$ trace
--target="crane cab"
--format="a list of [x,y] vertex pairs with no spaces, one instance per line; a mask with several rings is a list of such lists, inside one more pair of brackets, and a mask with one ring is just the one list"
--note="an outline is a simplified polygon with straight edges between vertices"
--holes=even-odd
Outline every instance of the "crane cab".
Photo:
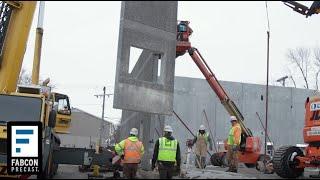
[[64,94],[58,93],[53,92],[52,94],[51,92],[51,98],[53,102],[53,109],[56,110],[57,114],[56,119],[56,123],[55,130],[57,133],[61,133],[65,134],[70,133],[69,131],[71,124],[71,108],[69,98],[68,96]]

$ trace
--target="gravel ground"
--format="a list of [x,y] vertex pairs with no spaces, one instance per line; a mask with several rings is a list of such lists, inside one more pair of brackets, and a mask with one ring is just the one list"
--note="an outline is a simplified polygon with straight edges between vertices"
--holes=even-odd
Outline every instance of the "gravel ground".
[[[223,168],[215,166],[207,166],[205,170],[200,170],[193,167],[189,167],[187,172],[184,164],[182,167],[182,172],[186,172],[186,177],[184,178],[178,177],[174,177],[174,179],[280,179],[276,174],[264,174],[258,171],[254,168],[247,168],[240,164],[239,167],[238,173],[234,173],[224,172],[227,168]],[[78,171],[78,166],[66,165],[59,165],[58,173],[54,177],[54,179],[88,179],[88,174],[93,172],[88,172],[84,173]],[[137,174],[139,179],[159,179],[158,172],[154,171],[147,171],[139,170]],[[309,175],[314,174],[315,176],[319,172],[314,170],[306,169],[304,175],[305,176],[300,179],[309,178]],[[101,173],[104,179],[109,178],[107,177],[112,177],[112,173]]]

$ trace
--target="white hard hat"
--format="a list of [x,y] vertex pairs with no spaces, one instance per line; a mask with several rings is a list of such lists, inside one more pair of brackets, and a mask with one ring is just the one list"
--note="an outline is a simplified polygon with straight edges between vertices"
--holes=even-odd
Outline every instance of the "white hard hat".
[[173,130],[172,127],[168,125],[167,124],[164,128],[164,131],[167,132],[171,132],[172,134]]
[[204,125],[200,125],[199,131],[200,130],[205,130],[205,126]]
[[130,130],[130,134],[133,135],[137,136],[138,134],[138,129],[137,128],[133,128]]
[[230,121],[237,121],[237,120],[236,116],[231,116],[230,119]]

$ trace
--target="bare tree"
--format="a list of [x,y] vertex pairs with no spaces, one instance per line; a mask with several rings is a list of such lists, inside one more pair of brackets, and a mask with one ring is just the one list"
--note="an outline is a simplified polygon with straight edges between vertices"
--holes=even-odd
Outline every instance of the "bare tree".
[[[20,74],[18,81],[18,84],[27,85],[31,85],[32,83],[32,75],[25,70],[27,69],[22,68]],[[56,85],[50,82],[50,85],[51,89],[57,88],[56,87]],[[44,80],[40,77],[39,84],[42,84],[42,82],[46,81]]]
[[306,48],[298,47],[300,48],[293,49],[289,49],[287,55],[288,60],[292,63],[295,64],[303,78],[305,86],[304,84],[304,87],[308,89],[309,89],[309,85],[308,76],[310,72],[311,63],[310,54],[310,49]]
[[297,87],[296,84],[294,77],[293,79],[294,74],[293,73],[288,66],[285,66],[285,70],[288,77],[292,82],[295,88]]
[[[320,68],[320,48],[318,47],[310,48],[302,47],[298,47],[300,48],[292,49],[288,49],[286,56],[290,64],[285,67],[287,75],[291,80],[295,87],[302,82],[304,88],[311,89],[319,90],[320,86],[319,84]],[[302,77],[302,79],[298,79]]]
[[32,81],[31,74],[30,74],[25,70],[27,69],[22,68],[21,72],[20,73],[19,79],[18,80],[18,84],[28,85],[32,84]]

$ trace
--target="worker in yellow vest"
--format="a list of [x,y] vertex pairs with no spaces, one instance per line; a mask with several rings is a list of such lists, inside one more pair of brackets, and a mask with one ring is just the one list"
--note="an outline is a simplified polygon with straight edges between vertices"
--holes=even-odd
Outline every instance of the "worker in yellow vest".
[[193,140],[193,144],[196,144],[195,150],[196,158],[195,164],[196,168],[198,168],[202,169],[206,167],[206,161],[208,145],[209,145],[209,150],[212,151],[212,142],[209,133],[207,133],[204,125],[200,125],[199,131]]
[[173,174],[175,170],[175,163],[177,167],[177,169],[180,173],[180,168],[181,160],[179,143],[178,142],[172,135],[173,130],[171,126],[165,126],[164,131],[164,137],[159,138],[155,143],[154,152],[152,160],[152,170],[154,170],[157,162],[160,178],[161,179],[172,179]]
[[128,138],[115,145],[115,150],[118,155],[122,157],[123,161],[123,172],[125,177],[129,179],[137,178],[136,177],[136,173],[138,169],[138,165],[141,161],[141,158],[144,153],[144,147],[141,141],[140,142],[137,136],[138,136],[138,129],[134,128],[132,128],[130,132],[130,134]]
[[237,173],[238,169],[238,155],[237,155],[239,148],[240,150],[241,136],[241,127],[239,123],[238,124],[237,119],[235,116],[231,116],[230,119],[230,121],[232,125],[231,129],[230,129],[227,141],[227,158],[229,166],[229,170],[228,168],[227,172],[233,172]]

